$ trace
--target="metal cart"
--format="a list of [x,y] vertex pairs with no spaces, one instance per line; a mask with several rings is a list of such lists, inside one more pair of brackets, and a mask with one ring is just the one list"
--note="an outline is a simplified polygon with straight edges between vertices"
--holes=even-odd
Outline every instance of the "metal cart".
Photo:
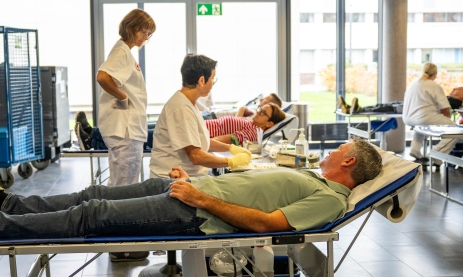
[[42,159],[44,154],[42,112],[42,101],[41,97],[38,46],[38,30],[13,28],[0,26],[0,187],[9,188],[14,182],[14,177],[10,170],[12,165],[18,164],[18,174],[24,178],[28,178],[33,172],[32,167],[29,162]]

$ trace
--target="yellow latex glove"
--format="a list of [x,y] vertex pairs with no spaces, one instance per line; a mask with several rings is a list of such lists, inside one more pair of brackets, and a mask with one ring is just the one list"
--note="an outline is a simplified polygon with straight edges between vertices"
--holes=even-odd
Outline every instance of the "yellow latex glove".
[[251,156],[246,153],[239,153],[230,158],[227,158],[228,162],[228,166],[232,169],[242,165],[246,165],[250,163],[251,157]]
[[251,152],[248,150],[244,148],[236,146],[232,144],[230,148],[229,147],[229,152],[235,156],[236,155],[240,153],[245,153],[251,157]]

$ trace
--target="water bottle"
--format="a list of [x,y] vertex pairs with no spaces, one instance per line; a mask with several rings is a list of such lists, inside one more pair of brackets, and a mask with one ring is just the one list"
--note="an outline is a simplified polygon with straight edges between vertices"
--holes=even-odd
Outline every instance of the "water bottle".
[[274,254],[273,249],[269,246],[255,246],[253,252],[253,256],[252,258],[255,266],[253,266],[253,273],[256,277],[260,277],[264,276],[255,268],[257,267],[268,277],[274,277]]

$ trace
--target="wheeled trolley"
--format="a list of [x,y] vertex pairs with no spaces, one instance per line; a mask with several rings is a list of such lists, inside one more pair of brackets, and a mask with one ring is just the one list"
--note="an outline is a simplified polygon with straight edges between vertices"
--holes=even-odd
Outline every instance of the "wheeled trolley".
[[38,35],[37,30],[12,28],[0,26],[0,186],[8,189],[14,182],[14,178],[10,171],[12,165],[19,164],[18,172],[21,177],[28,178],[33,172],[30,162],[43,158],[44,151],[43,142],[42,103],[41,94],[38,49]]

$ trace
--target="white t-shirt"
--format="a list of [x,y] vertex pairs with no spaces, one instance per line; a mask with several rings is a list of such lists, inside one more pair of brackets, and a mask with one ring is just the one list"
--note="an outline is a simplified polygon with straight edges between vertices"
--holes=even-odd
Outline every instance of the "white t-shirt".
[[403,112],[403,122],[409,126],[422,125],[455,124],[450,119],[442,114],[441,110],[450,107],[448,100],[441,86],[432,80],[417,80],[411,83],[411,84],[405,93]]
[[153,140],[152,155],[150,163],[150,178],[163,177],[168,178],[168,174],[172,168],[180,166],[191,176],[202,176],[208,174],[208,168],[198,165],[192,164],[184,149],[186,147],[191,145],[200,148],[204,151],[208,152],[210,145],[210,137],[203,118],[198,110],[182,92],[178,91],[166,102],[154,129]]
[[103,137],[115,136],[124,138],[127,130],[130,139],[146,142],[147,138],[147,116],[146,112],[147,104],[147,93],[143,75],[128,46],[122,40],[118,40],[109,54],[107,59],[98,70],[105,72],[111,76],[118,87],[127,94],[129,101],[129,108],[125,110],[113,108],[112,103],[116,98],[104,91],[100,94],[98,126]]

